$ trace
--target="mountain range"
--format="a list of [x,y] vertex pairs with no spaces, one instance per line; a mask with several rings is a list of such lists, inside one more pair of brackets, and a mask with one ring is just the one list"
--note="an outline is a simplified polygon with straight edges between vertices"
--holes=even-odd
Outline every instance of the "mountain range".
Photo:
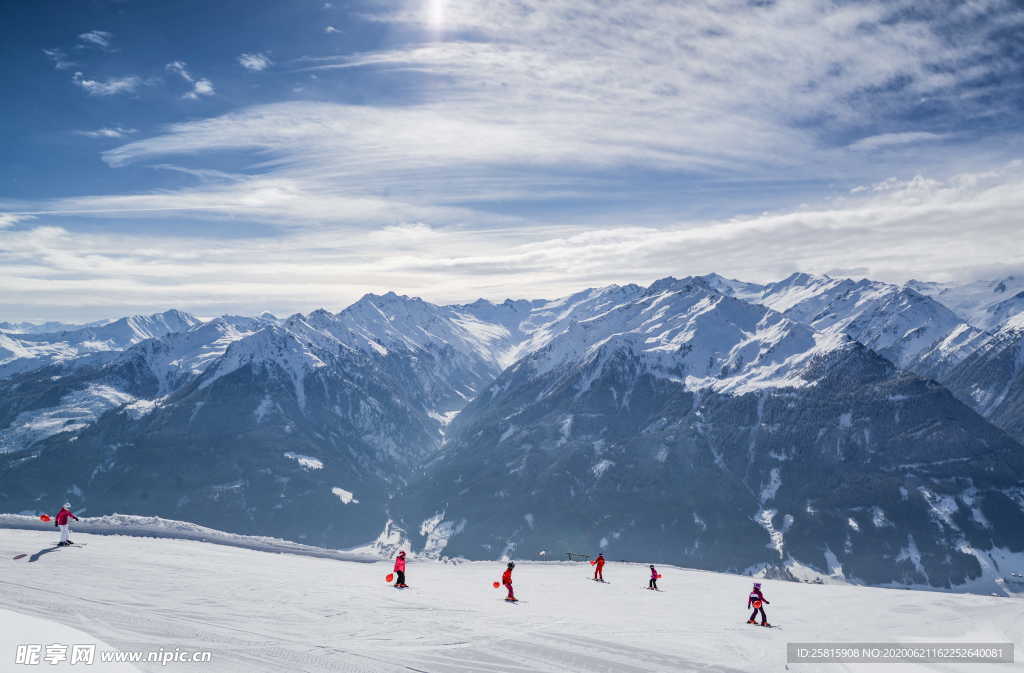
[[412,545],[420,554],[491,558],[571,551],[789,577],[815,573],[869,583],[954,588],[1022,565],[1024,543],[1024,278],[959,285],[911,281],[902,285],[797,273],[781,281],[759,285],[710,275],[589,289],[556,300],[511,300],[442,306],[398,294],[368,295],[339,312],[200,319],[178,310],[84,325],[0,326],[0,511],[45,512],[68,497],[90,515],[118,512],[162,515],[236,532],[266,534],[335,547]]

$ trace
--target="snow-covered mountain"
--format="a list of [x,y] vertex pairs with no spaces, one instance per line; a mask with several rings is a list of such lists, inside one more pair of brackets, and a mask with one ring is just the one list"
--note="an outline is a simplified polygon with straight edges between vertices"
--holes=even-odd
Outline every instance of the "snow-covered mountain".
[[145,340],[183,331],[201,323],[197,318],[181,311],[170,310],[159,314],[130,316],[109,322],[93,324],[62,331],[21,333],[0,331],[0,377],[56,363],[67,362],[86,354],[118,351]]
[[906,285],[918,292],[932,297],[942,303],[974,326],[987,331],[996,331],[1014,317],[1024,313],[1024,277],[1008,276],[1000,279],[961,284],[909,281]]
[[1010,320],[959,365],[943,376],[943,382],[956,394],[993,423],[1024,443],[1024,312]]
[[865,279],[858,281],[797,273],[781,281],[759,286],[714,277],[717,283],[732,291],[732,296],[769,307],[796,321],[823,332],[845,334],[869,347],[901,367],[915,369],[919,360],[925,359],[931,367],[951,366],[967,356],[984,333],[941,303],[913,289]]
[[[992,424],[1014,432],[1014,392],[995,405],[970,392],[1012,389],[1019,373],[1011,328],[990,335],[915,287],[799,274],[762,286],[712,275],[591,289],[553,300],[513,300],[442,306],[399,294],[368,295],[336,314],[323,309],[286,318],[223,316],[204,323],[181,312],[123,319],[57,335],[0,334],[6,360],[0,373],[0,510],[19,511],[72,496],[94,513],[121,511],[171,516],[244,533],[266,533],[336,547],[409,534],[431,552],[494,558],[509,549],[603,547],[708,567],[792,573],[802,566],[863,581],[961,585],[977,575],[996,549],[1024,550],[1021,446]],[[960,401],[942,385],[909,373],[949,382]]]
[[426,520],[440,516],[421,535],[426,546],[442,535],[449,553],[477,557],[515,553],[528,556],[549,548],[600,549],[633,557],[678,558],[692,566],[787,573],[804,566],[869,582],[961,584],[979,575],[1000,547],[1020,549],[1024,539],[1013,529],[991,525],[994,520],[1024,522],[1019,486],[1024,467],[1022,448],[936,384],[899,371],[891,362],[839,332],[818,332],[766,307],[723,296],[700,278],[658,281],[641,296],[574,326],[508,369],[452,422],[445,451],[430,467],[427,478],[410,489],[409,511]]
[[110,322],[109,320],[102,320],[86,323],[67,323],[56,321],[49,321],[40,323],[36,323],[24,321],[14,323],[6,321],[0,321],[0,331],[12,333],[52,333],[69,331],[92,327],[99,327]]

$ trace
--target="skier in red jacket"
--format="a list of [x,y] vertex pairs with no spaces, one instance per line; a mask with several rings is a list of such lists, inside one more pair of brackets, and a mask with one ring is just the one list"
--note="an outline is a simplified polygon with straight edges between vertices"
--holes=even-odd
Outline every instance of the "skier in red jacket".
[[605,560],[602,553],[599,554],[593,563],[594,563],[595,567],[594,575],[593,579],[596,581],[604,581],[603,576],[603,568],[605,564]]
[[69,526],[68,519],[72,517],[75,521],[79,521],[78,517],[73,514],[70,509],[70,503],[65,503],[55,516],[55,527],[60,528],[60,541],[57,546],[66,546],[72,544],[69,538]]
[[512,584],[512,572],[515,566],[514,562],[509,562],[502,576],[502,584],[507,588],[508,594],[505,601],[516,602],[517,600],[515,597]]
[[748,609],[753,608],[753,612],[748,620],[748,624],[756,624],[756,616],[760,611],[761,619],[761,626],[770,626],[767,620],[763,605],[771,604],[764,596],[761,589],[761,583],[754,583],[753,588],[748,597]]
[[407,586],[405,582],[406,556],[405,551],[400,551],[396,558],[394,566],[394,571],[397,575],[397,580],[394,586],[397,588],[406,588]]

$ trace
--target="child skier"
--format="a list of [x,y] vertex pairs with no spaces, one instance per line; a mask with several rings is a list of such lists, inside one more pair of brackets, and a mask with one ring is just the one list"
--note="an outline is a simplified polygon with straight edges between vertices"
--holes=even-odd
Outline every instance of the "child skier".
[[653,564],[649,566],[651,571],[651,576],[649,581],[649,585],[648,589],[654,590],[658,590],[657,584],[658,574]]
[[397,579],[394,586],[397,588],[406,588],[407,586],[405,582],[406,556],[405,551],[400,551],[396,558],[394,566],[394,571],[397,575]]
[[597,557],[594,562],[595,568],[593,580],[597,581],[603,581],[603,568],[605,564],[605,560],[601,552]]
[[511,602],[516,602],[517,600],[515,597],[512,584],[512,572],[515,566],[514,562],[509,562],[502,576],[502,584],[507,588],[508,594],[505,600]]
[[753,588],[748,597],[748,609],[754,608],[748,620],[748,624],[756,624],[756,616],[760,611],[761,619],[761,626],[769,626],[763,606],[770,603],[764,596],[761,589],[761,583],[754,583]]
[[57,546],[67,546],[73,543],[69,540],[69,518],[73,518],[76,522],[80,520],[70,510],[71,504],[66,502],[55,516],[55,527],[60,528],[60,540]]

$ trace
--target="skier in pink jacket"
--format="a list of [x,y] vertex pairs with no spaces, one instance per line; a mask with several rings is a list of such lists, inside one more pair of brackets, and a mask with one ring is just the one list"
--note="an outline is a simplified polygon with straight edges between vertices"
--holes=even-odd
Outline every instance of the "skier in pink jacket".
[[397,579],[394,586],[397,588],[407,588],[405,581],[406,559],[406,555],[404,551],[400,551],[395,560],[394,571],[397,575]]
[[54,518],[56,527],[60,528],[60,540],[57,546],[67,546],[72,544],[69,538],[69,518],[73,518],[76,522],[80,520],[76,517],[70,509],[70,503],[65,503]]
[[651,576],[649,581],[649,585],[648,589],[654,590],[658,590],[657,584],[657,580],[659,576],[653,564],[649,566],[651,571]]

